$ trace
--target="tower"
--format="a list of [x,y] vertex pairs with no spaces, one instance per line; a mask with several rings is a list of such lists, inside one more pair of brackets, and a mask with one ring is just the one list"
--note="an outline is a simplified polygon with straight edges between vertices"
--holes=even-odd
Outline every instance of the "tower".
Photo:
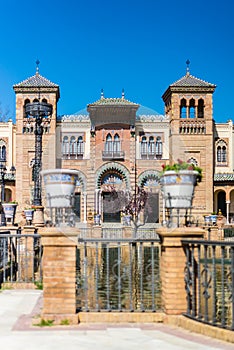
[[187,70],[185,76],[170,85],[162,97],[165,104],[165,112],[169,119],[169,141],[170,163],[174,163],[179,159],[191,162],[203,169],[203,177],[202,181],[196,189],[194,203],[194,214],[196,214],[213,211],[213,176],[214,172],[213,145],[214,124],[213,119],[213,93],[216,87],[215,85],[195,77],[190,74],[189,65],[190,61],[187,61]]
[[34,133],[35,129],[35,118],[29,117],[27,116],[25,107],[28,103],[37,102],[46,102],[51,104],[53,109],[52,114],[49,118],[45,118],[42,123],[43,131],[42,158],[42,167],[43,169],[56,167],[56,127],[57,105],[60,95],[58,85],[53,83],[39,74],[38,61],[35,75],[13,86],[16,96],[16,180],[16,197],[20,204],[27,206],[32,201],[33,187],[33,175],[35,152],[35,137]]

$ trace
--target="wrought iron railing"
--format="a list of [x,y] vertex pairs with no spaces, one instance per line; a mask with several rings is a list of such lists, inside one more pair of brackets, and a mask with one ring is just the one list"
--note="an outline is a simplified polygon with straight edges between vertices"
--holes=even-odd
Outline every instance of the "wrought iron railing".
[[114,159],[124,159],[125,155],[125,152],[123,151],[102,151],[102,158],[103,160]]
[[234,242],[205,241],[182,240],[186,253],[185,280],[185,284],[187,295],[187,310],[185,315],[191,318],[211,325],[234,330]]
[[42,282],[42,276],[41,261],[42,255],[41,236],[37,234],[12,234],[8,231],[5,233],[0,233],[0,284],[7,282]]
[[157,240],[147,240],[149,241],[122,239],[117,240],[111,239],[80,239],[78,243],[77,254],[77,309],[84,312],[93,311],[136,311],[140,312],[149,311],[154,312],[160,310],[161,303],[160,264],[160,246]]

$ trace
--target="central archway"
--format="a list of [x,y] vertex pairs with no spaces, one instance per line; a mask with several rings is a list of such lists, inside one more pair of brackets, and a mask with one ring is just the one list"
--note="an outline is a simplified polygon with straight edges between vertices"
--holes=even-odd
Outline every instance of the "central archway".
[[98,199],[96,201],[96,206],[99,210],[96,211],[102,214],[102,219],[104,223],[121,223],[121,215],[122,211],[128,202],[129,198],[129,174],[127,169],[123,166],[115,162],[111,162],[106,164],[99,170],[97,178],[98,195]]

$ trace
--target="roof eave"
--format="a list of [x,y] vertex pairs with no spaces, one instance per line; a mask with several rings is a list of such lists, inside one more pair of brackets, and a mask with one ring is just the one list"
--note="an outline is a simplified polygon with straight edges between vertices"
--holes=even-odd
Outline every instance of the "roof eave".
[[24,86],[14,85],[13,88],[16,93],[33,93],[37,92],[44,93],[48,93],[54,92],[56,95],[58,101],[60,97],[60,91],[59,86],[39,86],[41,87],[35,86]]
[[162,96],[163,101],[165,102],[172,93],[185,93],[190,92],[190,93],[194,92],[207,93],[212,93],[215,91],[216,87],[216,85],[204,86],[172,86],[172,85],[168,87],[168,88],[164,93]]

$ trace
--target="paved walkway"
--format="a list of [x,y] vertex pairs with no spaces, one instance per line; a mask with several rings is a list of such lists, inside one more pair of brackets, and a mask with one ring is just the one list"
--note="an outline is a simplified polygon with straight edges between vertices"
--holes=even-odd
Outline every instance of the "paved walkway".
[[136,349],[153,350],[159,349],[168,350],[180,350],[187,349],[201,350],[224,349],[234,349],[234,344],[227,343],[196,334],[177,328],[170,327],[162,324],[119,325],[81,325],[74,327],[67,326],[51,327],[31,327],[31,318],[39,311],[39,307],[41,296],[41,291],[27,290],[5,290],[0,293],[0,343],[2,349],[13,350],[33,350],[37,349],[44,350],[74,350],[72,349],[81,350],[104,350],[108,349],[117,350],[138,350]]

